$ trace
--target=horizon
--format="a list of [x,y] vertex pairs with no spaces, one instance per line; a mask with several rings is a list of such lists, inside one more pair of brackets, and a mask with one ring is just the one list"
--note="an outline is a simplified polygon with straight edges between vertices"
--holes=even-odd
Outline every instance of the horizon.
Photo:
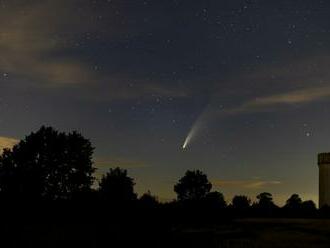
[[[231,200],[232,200],[234,196],[241,195],[247,196],[251,201],[251,203],[256,203],[257,201],[256,195],[264,191],[257,191],[263,188],[264,184],[280,184],[283,182],[277,181],[267,182],[256,178],[251,180],[239,180],[235,181],[231,180],[210,180],[213,186],[211,190],[219,191],[224,194],[224,199],[227,204],[231,204]],[[291,195],[297,193],[301,197],[303,201],[312,200],[318,207],[318,195],[303,195],[298,192],[292,192],[290,195],[290,193],[282,195],[273,195],[274,203],[280,207],[284,206]],[[177,181],[173,180],[172,191],[171,197],[166,198],[158,195],[157,192],[151,192],[150,189],[144,190],[146,189],[138,189],[136,193],[140,197],[145,193],[150,191],[160,202],[164,203],[168,203],[177,200],[173,189],[174,185],[182,175],[177,177]],[[94,173],[95,179],[92,188],[96,189],[100,186],[98,185],[101,179],[101,177],[109,170],[99,170],[102,161],[95,161],[93,160],[96,170]],[[8,148],[11,149],[14,145],[18,144],[20,140],[12,138],[7,138],[7,140],[3,139],[0,143],[1,155],[4,148]],[[127,170],[130,177],[130,171],[132,170],[141,168],[139,164],[132,164],[131,167],[119,167]],[[234,189],[230,194],[226,193],[226,188],[230,188]],[[255,195],[248,194],[247,192],[254,189]],[[107,167],[108,169],[118,167],[113,163],[115,165]],[[140,180],[133,177],[135,183]],[[235,189],[239,191],[235,194]],[[242,188],[246,190],[242,192]],[[139,184],[134,186],[140,186]]]

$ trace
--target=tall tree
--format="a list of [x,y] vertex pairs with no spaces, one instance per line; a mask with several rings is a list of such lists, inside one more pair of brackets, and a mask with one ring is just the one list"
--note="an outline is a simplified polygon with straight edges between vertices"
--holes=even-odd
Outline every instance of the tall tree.
[[99,190],[101,198],[108,201],[115,202],[125,202],[129,201],[136,200],[137,196],[134,192],[134,184],[135,186],[134,180],[127,175],[127,171],[118,167],[117,168],[111,169],[102,178],[99,184]]
[[178,200],[199,200],[205,197],[210,191],[212,187],[212,185],[205,174],[199,170],[196,170],[192,171],[188,170],[185,174],[174,187],[174,191],[176,192]]
[[88,139],[86,139],[80,134],[76,132],[69,133],[59,132],[50,127],[42,126],[38,131],[27,136],[11,149],[6,149],[0,157],[0,192],[11,197],[42,199],[66,199],[71,198],[73,194],[89,191],[94,179],[93,174],[95,170],[93,166],[92,157],[94,149]]

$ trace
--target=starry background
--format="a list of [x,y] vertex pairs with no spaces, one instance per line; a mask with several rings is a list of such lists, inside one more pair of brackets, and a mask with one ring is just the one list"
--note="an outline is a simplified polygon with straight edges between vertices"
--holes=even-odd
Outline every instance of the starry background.
[[[119,166],[127,169],[136,180],[136,189],[139,194],[149,190],[163,200],[174,199],[173,184],[189,169],[200,169],[207,173],[216,190],[222,191],[229,202],[234,194],[248,194],[253,200],[257,193],[267,191],[272,193],[277,203],[282,204],[293,193],[298,193],[305,199],[317,200],[318,171],[315,157],[318,152],[329,151],[330,124],[329,109],[330,87],[330,1],[308,0],[241,0],[145,0],[0,0],[0,147],[9,146],[44,124],[64,131],[77,130],[92,141],[96,148],[94,159],[100,175],[110,167]],[[186,150],[181,148],[191,128],[198,124],[198,129]]]

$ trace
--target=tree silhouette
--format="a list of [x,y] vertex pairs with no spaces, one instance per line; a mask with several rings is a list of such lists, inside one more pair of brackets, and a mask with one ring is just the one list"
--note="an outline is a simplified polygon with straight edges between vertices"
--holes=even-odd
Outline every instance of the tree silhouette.
[[293,196],[292,194],[288,200],[287,200],[285,205],[284,207],[288,209],[296,210],[301,208],[302,200],[299,196],[298,194],[293,194]]
[[266,209],[275,208],[276,206],[273,201],[272,194],[271,194],[267,192],[264,192],[257,195],[258,202],[257,205],[257,207]]
[[134,192],[134,186],[135,184],[133,178],[128,177],[126,170],[117,167],[108,171],[102,178],[99,184],[99,192],[102,199],[113,202],[118,202],[118,203],[136,200],[137,196]]
[[27,136],[11,149],[5,149],[3,153],[0,157],[0,192],[4,195],[11,197],[41,199],[66,199],[71,198],[73,194],[83,192],[89,191],[94,179],[92,175],[95,170],[92,160],[93,148],[89,140],[85,138],[77,132],[67,133],[59,132],[50,127],[46,127],[42,126],[38,131]]
[[150,191],[147,191],[149,192],[143,194],[139,199],[140,203],[144,206],[149,207],[153,207],[158,205],[159,203],[157,197],[152,195]]
[[209,181],[206,175],[202,172],[198,170],[192,171],[188,170],[185,174],[174,187],[174,191],[176,192],[178,200],[199,200],[205,197],[210,191],[212,187],[212,185]]
[[302,207],[303,211],[308,212],[312,212],[316,210],[316,204],[311,200],[306,200],[308,201],[303,201],[301,204],[301,209]]
[[205,202],[206,202],[208,206],[216,208],[225,208],[226,206],[227,205],[223,194],[217,191],[213,191],[206,194],[205,198]]
[[232,200],[232,205],[234,209],[241,210],[245,210],[249,208],[250,207],[251,201],[247,196],[241,195],[236,195],[238,196],[234,196],[234,198]]

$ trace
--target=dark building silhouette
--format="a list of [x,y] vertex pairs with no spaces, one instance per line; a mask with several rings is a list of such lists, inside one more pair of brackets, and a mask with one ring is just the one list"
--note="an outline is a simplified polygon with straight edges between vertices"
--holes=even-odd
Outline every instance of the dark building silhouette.
[[319,177],[319,208],[321,208],[325,206],[330,206],[330,153],[322,153],[318,154]]

